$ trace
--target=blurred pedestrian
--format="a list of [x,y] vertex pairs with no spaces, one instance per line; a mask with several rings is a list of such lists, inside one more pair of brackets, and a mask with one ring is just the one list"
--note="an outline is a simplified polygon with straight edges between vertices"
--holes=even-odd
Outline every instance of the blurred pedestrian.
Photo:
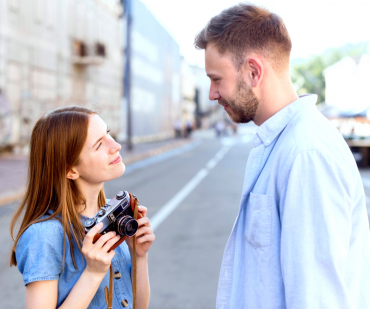
[[216,135],[217,137],[221,137],[224,134],[225,130],[225,124],[223,120],[219,120],[219,122],[218,120],[215,126],[216,131]]
[[205,50],[205,69],[211,81],[209,98],[220,103],[235,123],[255,122],[259,127],[253,141],[254,147],[248,158],[240,209],[225,249],[219,280],[216,308],[231,309],[239,308],[258,309],[267,308],[312,309],[345,308],[357,309],[370,308],[370,238],[365,196],[360,175],[351,152],[340,134],[316,108],[317,95],[297,96],[289,76],[289,60],[292,45],[288,32],[281,18],[265,9],[257,6],[242,3],[225,10],[211,19],[205,28],[195,38],[195,47]]
[[177,118],[174,122],[173,126],[174,128],[175,134],[175,138],[180,138],[181,136],[182,125],[181,120]]
[[190,138],[191,136],[191,135],[193,128],[193,121],[190,119],[189,118],[186,122],[186,138]]
[[[119,153],[121,146],[112,139],[105,123],[94,111],[81,107],[70,107],[54,111],[43,117],[36,124],[31,135],[28,186],[24,199],[13,216],[10,227],[11,235],[14,240],[14,230],[20,220],[20,228],[16,235],[10,265],[16,265],[23,276],[26,292],[26,309],[47,308],[106,308],[106,296],[113,297],[113,308],[119,308],[123,305],[132,307],[133,297],[131,286],[131,264],[133,245],[132,238],[128,238],[113,250],[109,249],[122,240],[119,234],[112,232],[106,233],[94,243],[93,238],[103,226],[97,223],[85,236],[84,221],[94,216],[106,202],[103,186],[104,182],[121,176],[126,170]],[[147,268],[147,253],[155,237],[146,216],[147,209],[140,205],[138,210],[142,216],[138,221],[139,226],[136,243],[137,277],[137,308],[147,308],[149,303],[149,282]],[[115,272],[114,288],[109,282],[111,274],[107,274],[111,264]],[[110,285],[109,293],[104,289]]]

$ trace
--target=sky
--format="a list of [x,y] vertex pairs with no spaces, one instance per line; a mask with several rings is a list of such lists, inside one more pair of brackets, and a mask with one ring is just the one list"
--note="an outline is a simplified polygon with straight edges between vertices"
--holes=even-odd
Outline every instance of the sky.
[[[363,41],[370,41],[370,0],[353,0],[349,1],[339,0],[312,0],[308,1],[296,0],[258,0],[251,3],[263,6],[282,17],[286,25],[293,44],[291,59],[301,58],[305,59],[314,54],[320,54],[330,47],[339,47],[348,43],[357,43]],[[195,35],[206,25],[210,18],[218,14],[224,9],[240,2],[231,0],[141,0],[176,41],[180,46],[180,52],[189,63],[204,67],[204,52],[194,49],[193,44]]]

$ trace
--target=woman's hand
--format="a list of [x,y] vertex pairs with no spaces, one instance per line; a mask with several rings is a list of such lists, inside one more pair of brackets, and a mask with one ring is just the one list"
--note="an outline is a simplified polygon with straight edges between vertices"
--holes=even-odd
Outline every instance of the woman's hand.
[[[143,218],[137,219],[139,227],[136,236],[136,256],[141,257],[145,256],[153,242],[155,240],[155,236],[151,227],[150,222],[148,217],[146,217],[147,212],[147,208],[143,206],[138,206],[138,212],[140,212]],[[133,243],[133,237],[131,237],[126,239],[126,242],[129,248],[132,253]]]
[[91,273],[95,273],[104,277],[108,270],[111,263],[111,261],[115,254],[114,250],[110,251],[109,250],[121,237],[114,232],[109,232],[102,236],[94,243],[93,242],[94,237],[103,226],[103,223],[98,223],[87,233],[84,239],[82,248],[82,252],[86,260],[87,265],[85,270]]

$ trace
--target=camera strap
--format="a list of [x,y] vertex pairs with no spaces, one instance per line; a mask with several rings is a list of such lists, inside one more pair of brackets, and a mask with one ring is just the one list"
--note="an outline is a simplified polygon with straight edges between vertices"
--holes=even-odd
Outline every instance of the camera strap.
[[[137,274],[136,251],[136,235],[134,235],[133,238],[133,246],[132,269],[132,282],[133,300],[133,304],[132,309],[136,309],[136,285],[137,279],[136,281]],[[106,285],[105,290],[105,296],[107,305],[107,309],[112,309],[113,295],[113,269],[111,264],[110,266],[110,270],[109,289]],[[139,201],[136,196],[130,193],[129,192],[130,200],[130,205],[134,213],[133,217],[136,221],[137,220],[138,214],[138,209]]]
[[[133,257],[132,261],[133,265],[133,276],[132,281],[133,299],[133,309],[136,309],[136,300],[137,276],[137,272],[136,253],[136,235],[134,235],[133,238]],[[135,195],[130,194],[130,199],[131,203],[134,202],[134,219],[137,220],[138,214],[138,209],[139,201]]]

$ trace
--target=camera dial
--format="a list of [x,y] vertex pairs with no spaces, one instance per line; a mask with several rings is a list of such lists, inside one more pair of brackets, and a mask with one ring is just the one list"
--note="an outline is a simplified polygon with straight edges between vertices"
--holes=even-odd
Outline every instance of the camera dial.
[[116,199],[119,200],[123,199],[126,195],[127,194],[123,191],[119,191],[117,195],[116,194]]
[[96,221],[96,219],[94,218],[91,218],[87,219],[84,223],[85,228],[89,229],[93,227],[95,225]]
[[98,212],[98,216],[101,217],[105,215],[106,211],[103,209],[102,209]]
[[115,225],[116,225],[116,231],[122,236],[126,236],[131,237],[135,235],[138,229],[138,222],[130,216],[126,215],[121,215],[117,217]]

